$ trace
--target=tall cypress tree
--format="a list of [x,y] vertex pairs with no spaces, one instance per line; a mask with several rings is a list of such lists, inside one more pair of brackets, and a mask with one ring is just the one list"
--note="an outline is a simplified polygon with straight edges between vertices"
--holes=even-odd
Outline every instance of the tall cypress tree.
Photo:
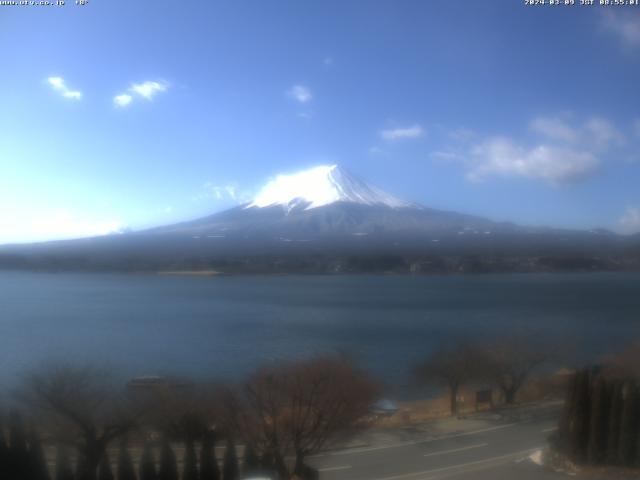
[[144,447],[142,455],[140,461],[139,472],[139,476],[140,480],[157,480],[157,475],[154,452],[151,444],[147,442]]
[[260,471],[267,475],[273,475],[275,472],[275,460],[273,456],[269,450],[266,450],[260,458]]
[[12,411],[9,420],[9,436],[10,440],[9,449],[9,465],[7,478],[14,478],[19,479],[26,478],[29,474],[29,452],[27,446],[26,436],[21,415],[16,411]]
[[186,442],[183,463],[183,469],[182,480],[198,480],[197,458],[195,450],[193,441],[189,438]]
[[237,456],[233,439],[230,437],[227,438],[226,446],[223,463],[223,480],[239,480],[239,469]]
[[118,457],[117,472],[117,480],[137,480],[135,471],[132,459],[128,449],[126,439],[120,442]]
[[168,440],[164,439],[162,445],[161,449],[160,466],[158,476],[158,480],[178,480],[178,471],[176,458],[174,453]]
[[114,480],[114,476],[111,465],[110,459],[108,453],[105,448],[105,451],[100,461],[98,468],[98,480]]
[[9,467],[8,463],[9,457],[8,446],[6,442],[4,430],[4,425],[2,422],[2,417],[0,413],[0,472],[8,472]]
[[603,376],[599,375],[595,381],[591,391],[592,395],[590,421],[589,433],[588,456],[589,463],[595,464],[599,464],[605,461],[606,456],[607,446],[609,403],[611,391],[607,382]]
[[638,434],[638,401],[637,388],[635,382],[629,381],[623,386],[622,393],[622,405],[620,429],[620,437],[618,451],[618,458],[621,465],[629,467],[634,465],[636,453],[636,445]]
[[55,470],[55,480],[74,480],[74,476],[69,455],[68,450],[65,446],[58,445],[56,449]]
[[29,446],[29,458],[28,462],[30,475],[28,477],[32,480],[50,480],[50,476],[44,451],[39,436],[35,430],[31,428],[29,439],[30,437]]
[[570,420],[570,447],[569,454],[573,460],[581,463],[585,461],[587,456],[587,449],[589,438],[590,394],[590,381],[591,373],[589,369],[585,369],[577,373],[575,404],[572,418]]
[[243,475],[247,476],[255,474],[260,471],[260,460],[255,450],[251,444],[247,443],[244,453],[243,471]]
[[213,433],[206,433],[203,439],[200,456],[200,480],[220,480],[220,472],[215,452],[215,439]]
[[612,392],[608,424],[609,428],[607,447],[607,458],[606,460],[608,464],[617,464],[619,457],[618,452],[619,446],[622,405],[622,381],[616,380]]

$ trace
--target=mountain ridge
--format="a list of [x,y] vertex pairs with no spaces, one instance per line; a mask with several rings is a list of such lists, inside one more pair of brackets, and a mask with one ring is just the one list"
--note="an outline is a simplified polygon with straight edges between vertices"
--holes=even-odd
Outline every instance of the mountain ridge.
[[508,222],[496,222],[482,217],[435,209],[402,200],[375,187],[333,164],[271,179],[251,202],[193,220],[121,234],[27,245],[0,246],[0,268],[107,270],[143,271],[147,270],[214,269],[220,271],[242,273],[327,273],[368,271],[423,272],[500,271],[551,271],[566,269],[603,270],[612,269],[640,269],[640,238],[622,236],[602,230],[587,231],[523,226]]

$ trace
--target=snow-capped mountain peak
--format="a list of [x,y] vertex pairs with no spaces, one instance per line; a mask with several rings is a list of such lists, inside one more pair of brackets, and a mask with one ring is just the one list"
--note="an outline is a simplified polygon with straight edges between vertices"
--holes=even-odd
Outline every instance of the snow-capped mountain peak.
[[323,165],[289,175],[278,175],[267,183],[261,190],[255,199],[244,208],[248,208],[280,205],[289,210],[298,205],[305,205],[304,209],[308,210],[338,202],[346,202],[369,205],[383,205],[393,208],[411,207],[415,205],[397,198],[374,186],[368,184],[336,165]]

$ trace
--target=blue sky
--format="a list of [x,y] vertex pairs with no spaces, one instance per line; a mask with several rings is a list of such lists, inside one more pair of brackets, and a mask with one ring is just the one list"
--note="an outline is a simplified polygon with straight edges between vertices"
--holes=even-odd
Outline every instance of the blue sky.
[[395,195],[427,205],[524,223],[587,228],[599,226],[626,232],[640,231],[640,7],[525,7],[521,1],[465,2],[384,1],[261,1],[227,2],[90,0],[86,6],[0,6],[0,43],[0,84],[0,243],[81,236],[127,227],[136,229],[202,216],[247,200],[272,176],[326,163],[337,163]]

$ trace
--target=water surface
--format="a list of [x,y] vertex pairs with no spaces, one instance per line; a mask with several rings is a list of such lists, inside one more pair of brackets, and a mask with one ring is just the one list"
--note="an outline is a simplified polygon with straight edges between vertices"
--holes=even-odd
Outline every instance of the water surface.
[[188,374],[195,377],[239,377],[265,360],[303,356],[319,352],[342,350],[352,354],[374,373],[397,385],[405,383],[409,366],[441,341],[462,334],[474,336],[507,330],[518,324],[536,327],[557,338],[564,338],[595,357],[634,338],[640,338],[640,277],[639,273],[426,276],[290,276],[184,277],[108,274],[62,274],[0,272],[0,376],[9,382],[40,363],[53,360],[80,360],[107,365],[123,375],[159,373]]

